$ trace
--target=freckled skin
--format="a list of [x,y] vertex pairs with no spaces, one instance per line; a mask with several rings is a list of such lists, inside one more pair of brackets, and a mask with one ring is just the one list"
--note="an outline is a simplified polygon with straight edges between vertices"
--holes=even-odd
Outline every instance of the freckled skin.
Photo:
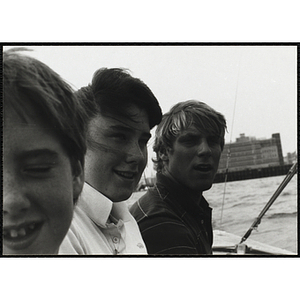
[[[4,170],[3,183],[3,223],[4,229],[8,226],[15,226],[29,222],[42,222],[42,226],[39,230],[37,237],[25,248],[21,249],[13,248],[3,237],[3,254],[57,254],[59,246],[67,232],[71,222],[73,213],[73,199],[78,197],[83,185],[83,179],[82,172],[76,177],[72,171],[70,160],[57,137],[38,121],[31,121],[27,124],[21,121],[18,115],[7,108],[5,112],[3,149],[4,157],[3,172]],[[40,154],[32,156],[27,154],[37,150]],[[48,152],[54,153],[56,155],[49,155]]]
[[[195,126],[191,126],[189,129],[185,130],[178,135],[173,145],[173,147],[167,150],[167,159],[165,162],[165,168],[164,175],[171,177],[191,190],[202,195],[202,192],[211,188],[215,175],[217,171],[221,154],[220,140],[215,137],[209,136],[199,131]],[[208,164],[212,167],[210,172],[204,173],[194,168],[200,164]]]
[[[147,143],[150,136],[150,130],[148,116],[145,110],[132,105],[129,109],[130,115],[134,115],[133,120],[125,117],[110,115],[98,115],[89,123],[89,139],[93,141],[88,144],[88,148],[85,163],[85,178],[86,182],[113,201],[118,202],[128,199],[138,184],[147,162]],[[134,173],[134,177],[131,179],[122,178],[117,172],[129,172]]]

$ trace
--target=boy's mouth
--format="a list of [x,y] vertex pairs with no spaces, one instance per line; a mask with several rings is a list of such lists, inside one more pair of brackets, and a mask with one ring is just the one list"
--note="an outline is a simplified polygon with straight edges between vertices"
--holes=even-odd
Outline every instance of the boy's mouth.
[[194,168],[195,170],[203,172],[208,172],[212,170],[213,169],[211,165],[209,164],[198,164],[200,165],[196,165]]
[[29,246],[35,239],[38,235],[41,228],[43,224],[43,222],[32,222],[30,223],[22,224],[18,226],[8,226],[3,228],[3,241],[6,246],[14,250],[18,250],[23,249]]
[[136,174],[136,172],[126,171],[116,171],[115,169],[115,173],[121,177],[125,179],[128,179],[133,180],[135,178]]
[[36,223],[31,223],[31,224],[9,229],[10,228],[5,229],[4,227],[3,232],[3,234],[4,238],[9,239],[17,239],[28,235],[32,233],[40,224]]

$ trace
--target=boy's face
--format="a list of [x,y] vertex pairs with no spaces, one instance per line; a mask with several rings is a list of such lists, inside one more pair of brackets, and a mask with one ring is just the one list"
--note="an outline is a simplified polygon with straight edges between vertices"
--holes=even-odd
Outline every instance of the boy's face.
[[200,192],[210,189],[212,185],[214,177],[217,171],[221,154],[220,138],[208,135],[198,130],[194,125],[179,134],[174,142],[172,149],[167,149],[167,159],[165,167],[168,171],[177,181],[193,191]]
[[4,125],[4,143],[3,210],[3,254],[56,254],[61,243],[67,232],[72,219],[73,209],[73,198],[77,198],[81,191],[83,182],[82,172],[77,176],[73,176],[70,160],[57,137],[38,121],[32,120],[24,123],[14,111],[8,108],[5,112]]
[[85,179],[90,185],[114,202],[122,201],[129,198],[137,185],[140,179],[147,162],[147,143],[150,137],[150,130],[147,112],[133,105],[126,111],[131,115],[133,115],[132,119],[124,116],[108,115],[103,115],[99,114],[89,123],[89,138],[87,154],[85,160]]

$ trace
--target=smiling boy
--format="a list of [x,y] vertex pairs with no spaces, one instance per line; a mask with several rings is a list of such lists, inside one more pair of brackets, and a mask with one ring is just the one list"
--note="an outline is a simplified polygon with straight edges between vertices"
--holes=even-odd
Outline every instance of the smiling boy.
[[149,254],[182,254],[186,255],[211,254],[212,240],[211,209],[201,193],[211,188],[218,166],[224,143],[224,136],[226,128],[226,122],[224,117],[206,104],[195,100],[190,100],[176,104],[168,113],[163,116],[162,122],[157,127],[154,147],[153,148],[157,155],[155,162],[157,173],[157,181],[155,187],[151,189],[131,207],[130,211],[137,221]]
[[84,124],[85,112],[82,105],[74,97],[71,87],[67,84],[49,67],[35,59],[21,54],[17,49],[11,49],[3,53],[4,120],[3,135],[3,255],[26,255],[57,254],[60,245],[69,228],[72,218],[74,205],[82,189],[84,180],[83,175],[84,156],[86,151],[86,144]]
[[87,149],[85,160],[85,182],[82,194],[75,209],[73,221],[69,231],[60,248],[60,254],[103,254],[107,255],[118,254],[146,254],[147,252],[136,222],[129,212],[127,204],[124,200],[128,199],[138,184],[147,162],[147,143],[150,137],[150,129],[160,122],[162,114],[157,100],[149,88],[139,79],[133,77],[125,70],[116,68],[110,69],[103,68],[96,71],[89,86],[81,88],[76,94],[84,103],[88,112]]

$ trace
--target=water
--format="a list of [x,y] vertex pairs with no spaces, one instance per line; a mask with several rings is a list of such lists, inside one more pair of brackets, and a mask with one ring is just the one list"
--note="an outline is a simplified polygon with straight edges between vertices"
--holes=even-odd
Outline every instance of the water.
[[[285,176],[271,177],[231,182],[227,182],[223,210],[222,214],[222,207],[224,188],[224,183],[214,184],[212,188],[204,193],[205,198],[213,209],[213,228],[223,230],[238,235],[242,237],[247,231],[273,194],[283,180]],[[249,238],[273,246],[288,250],[293,252],[297,252],[297,175],[295,175],[266,213],[258,226],[257,230],[253,230]],[[142,196],[145,192],[133,193],[132,197],[127,200],[129,205]]]

